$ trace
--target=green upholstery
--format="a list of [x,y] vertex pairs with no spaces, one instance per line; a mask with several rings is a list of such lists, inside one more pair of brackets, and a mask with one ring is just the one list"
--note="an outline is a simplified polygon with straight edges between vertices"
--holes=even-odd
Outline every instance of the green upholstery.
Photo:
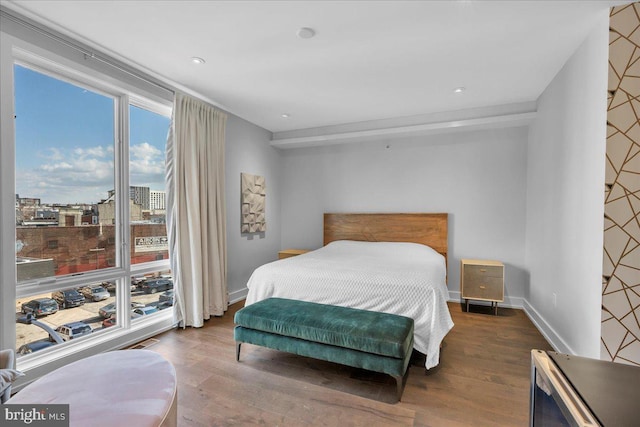
[[243,308],[236,313],[234,335],[237,345],[236,356],[239,361],[240,343],[249,343],[291,353],[392,375],[397,381],[397,396],[399,401],[402,393],[402,381],[411,357],[413,345],[413,319],[407,317],[384,313],[278,298],[269,298]]
[[401,376],[405,373],[410,357],[403,359],[393,358],[340,347],[332,346],[320,343],[245,328],[237,325],[233,333],[236,341],[248,343],[294,354],[337,363],[354,367],[387,374],[394,376]]
[[403,358],[412,351],[413,339],[413,319],[406,317],[390,314],[281,298],[269,298],[239,310],[234,319],[237,325],[251,329],[258,330],[314,342],[327,344],[395,358]]

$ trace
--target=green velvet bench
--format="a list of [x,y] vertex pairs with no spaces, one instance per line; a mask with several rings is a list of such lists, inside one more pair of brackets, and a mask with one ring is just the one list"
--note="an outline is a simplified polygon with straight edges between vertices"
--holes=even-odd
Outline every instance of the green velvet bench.
[[404,377],[412,354],[414,324],[413,319],[397,315],[281,298],[269,298],[243,308],[236,313],[234,319],[235,323],[234,336],[236,343],[236,361],[240,360],[240,348],[242,343],[248,343],[273,349],[391,375],[396,380],[398,401],[401,397]]

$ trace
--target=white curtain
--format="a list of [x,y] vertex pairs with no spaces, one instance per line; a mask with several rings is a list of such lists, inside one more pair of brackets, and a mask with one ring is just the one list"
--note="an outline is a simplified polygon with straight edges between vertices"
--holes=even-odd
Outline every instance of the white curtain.
[[224,157],[226,114],[210,105],[176,92],[174,103],[172,122],[167,141],[167,225],[169,240],[169,252],[174,283],[174,302],[176,319],[182,327],[188,326],[201,327],[205,319],[223,314],[228,306],[226,251],[226,222],[224,188]]

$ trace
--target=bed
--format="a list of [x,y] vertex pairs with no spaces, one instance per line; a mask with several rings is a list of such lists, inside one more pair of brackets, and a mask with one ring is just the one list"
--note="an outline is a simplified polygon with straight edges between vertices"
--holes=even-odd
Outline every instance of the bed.
[[453,325],[446,302],[448,297],[446,282],[447,214],[324,214],[324,246],[317,250],[263,265],[254,271],[247,284],[249,290],[245,306],[272,297],[286,298],[402,315],[415,319],[414,348],[426,356],[425,368],[429,369],[439,364],[439,345]]

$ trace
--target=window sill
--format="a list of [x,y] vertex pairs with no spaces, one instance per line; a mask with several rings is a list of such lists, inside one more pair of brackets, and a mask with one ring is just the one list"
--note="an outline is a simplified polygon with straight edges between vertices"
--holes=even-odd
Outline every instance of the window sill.
[[173,321],[173,310],[168,309],[151,316],[147,319],[138,319],[132,323],[130,328],[126,329],[114,326],[105,331],[100,331],[94,336],[68,342],[55,349],[53,348],[40,354],[27,355],[17,359],[17,369],[25,373],[24,377],[19,378],[14,385],[15,392],[23,387],[55,369],[73,362],[95,354],[126,348],[138,342],[173,328],[177,325]]

